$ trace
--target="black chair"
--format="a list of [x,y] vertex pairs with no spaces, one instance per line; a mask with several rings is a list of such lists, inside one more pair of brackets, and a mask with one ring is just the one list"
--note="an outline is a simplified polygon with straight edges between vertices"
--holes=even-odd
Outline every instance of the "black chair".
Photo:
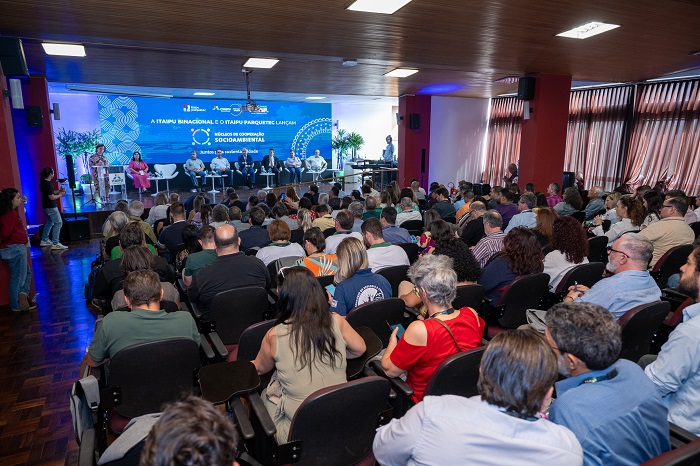
[[[236,361],[253,361],[257,356],[261,347],[264,336],[275,325],[276,319],[270,319],[251,325],[242,332],[239,341]],[[268,373],[260,376],[260,387],[265,387],[267,386],[274,371]]]
[[171,338],[133,345],[121,350],[110,359],[108,380],[104,377],[106,388],[100,390],[100,413],[109,410],[108,423],[110,429],[117,433],[121,433],[131,418],[160,411],[162,404],[177,400],[183,392],[193,392],[195,376],[201,365],[198,344],[187,338]]
[[472,350],[462,352],[452,355],[440,364],[425,389],[424,396],[458,395],[465,397],[469,397],[478,395],[477,384],[480,372],[480,365],[481,359],[486,347],[480,347]]
[[562,302],[570,287],[579,284],[583,285],[589,288],[602,279],[603,272],[605,271],[605,264],[597,262],[580,264],[572,268],[563,276],[556,288],[543,298],[542,308],[547,309],[556,304]]
[[333,284],[334,276],[335,275],[327,275],[325,276],[321,276],[317,277],[318,280],[322,287],[326,287]]
[[417,244],[413,243],[400,243],[396,245],[400,247],[406,252],[410,264],[413,264],[418,258],[418,248]]
[[644,462],[641,466],[697,466],[700,462],[700,439],[696,439],[690,443],[664,453]]
[[269,309],[268,294],[264,288],[258,287],[243,287],[218,293],[213,299],[210,308],[211,322],[204,324],[208,327],[205,331],[219,357],[228,361],[236,360],[240,338],[243,332],[252,325],[262,321]]
[[[266,465],[280,465],[293,463],[303,465],[335,465],[339,466],[362,465],[373,465],[372,445],[378,423],[385,423],[386,419],[383,414],[386,408],[390,390],[389,381],[379,377],[367,377],[318,390],[310,395],[300,406],[293,417],[288,436],[288,441],[284,444],[277,444],[273,437],[263,435],[259,417],[265,417],[265,422],[272,422],[266,412],[257,412],[253,422],[256,429],[256,450],[257,460]],[[266,443],[258,448],[258,439]]]
[[291,267],[302,257],[298,256],[290,256],[277,259],[271,262],[267,265],[268,272],[271,278],[272,283],[271,287],[274,289],[277,285],[277,277],[279,270],[285,267]]
[[400,226],[403,228],[407,229],[409,232],[414,231],[418,231],[422,233],[423,228],[424,224],[422,220],[409,220],[402,222]]
[[659,259],[650,272],[650,273],[660,288],[664,288],[666,285],[670,276],[680,272],[680,268],[686,263],[688,256],[693,252],[693,245],[689,244],[676,246],[670,249]]
[[331,236],[336,233],[336,229],[333,227],[325,229],[323,231],[324,238],[327,238]]
[[452,306],[456,309],[460,309],[464,307],[469,307],[478,311],[481,309],[483,299],[485,294],[485,290],[483,286],[478,284],[474,284],[470,285],[457,286],[457,294]]
[[456,217],[453,215],[449,215],[445,217],[443,219],[446,223],[456,224]]
[[582,223],[585,219],[585,212],[581,211],[576,211],[569,215],[574,218],[579,222]]
[[695,222],[689,225],[693,231],[695,235],[695,237],[697,240],[700,236],[700,220],[699,222]]
[[362,327],[369,327],[381,341],[384,348],[388,345],[389,340],[392,330],[389,326],[402,323],[405,306],[404,301],[398,298],[390,298],[382,300],[367,303],[355,308],[348,313],[346,317],[347,322],[355,329]]
[[671,307],[670,303],[662,301],[658,301],[651,303],[637,306],[625,313],[618,321],[621,327],[622,345],[621,352],[619,357],[635,362],[639,361],[641,357],[649,353],[653,336],[663,322],[667,317]]
[[487,328],[487,336],[490,338],[508,329],[514,329],[527,323],[526,309],[537,309],[541,299],[548,291],[549,275],[542,273],[535,273],[517,278],[509,284],[495,305],[487,305],[485,309]]
[[606,236],[598,236],[589,238],[589,249],[588,258],[589,262],[601,262],[606,265],[607,261],[607,251],[606,251],[608,239]]
[[386,278],[389,282],[391,286],[392,290],[392,297],[399,297],[398,292],[399,284],[403,281],[407,280],[407,273],[409,266],[405,265],[399,265],[385,268],[378,271],[377,273],[382,276]]

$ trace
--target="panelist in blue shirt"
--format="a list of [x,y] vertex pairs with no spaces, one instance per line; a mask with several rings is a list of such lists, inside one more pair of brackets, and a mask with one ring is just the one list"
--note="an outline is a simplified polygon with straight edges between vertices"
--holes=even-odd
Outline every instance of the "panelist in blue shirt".
[[572,430],[580,442],[584,452],[584,465],[638,465],[670,449],[669,430],[667,419],[668,412],[657,389],[636,363],[618,358],[621,348],[621,330],[612,314],[597,304],[568,302],[556,305],[547,312],[545,319],[547,326],[545,336],[558,357],[560,374],[567,378],[555,384],[557,397],[549,411],[549,419]]

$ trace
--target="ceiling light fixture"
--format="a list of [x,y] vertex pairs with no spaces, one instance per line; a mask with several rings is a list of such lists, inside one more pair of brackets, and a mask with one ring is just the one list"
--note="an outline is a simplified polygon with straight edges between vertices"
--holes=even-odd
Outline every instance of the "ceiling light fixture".
[[213,92],[207,92],[197,91],[199,92],[194,92],[193,96],[213,96],[216,94]]
[[384,75],[384,76],[391,77],[395,77],[402,78],[410,76],[418,72],[419,71],[418,69],[402,68],[397,68],[385,74]]
[[270,58],[249,58],[242,67],[247,68],[260,68],[267,69],[271,68],[276,65],[279,61],[278,59]]
[[357,66],[358,62],[357,60],[350,59],[346,59],[342,61],[343,66],[350,67],[352,67]]
[[304,99],[309,100],[323,100],[327,98],[324,96],[309,96]]
[[513,84],[518,83],[520,78],[515,76],[506,76],[494,81],[494,83],[503,84]]
[[42,43],[42,47],[43,47],[47,55],[64,56],[81,57],[85,57],[86,55],[84,46],[80,44],[52,43]]
[[357,0],[346,9],[350,10],[386,14],[393,14],[412,0]]
[[585,24],[555,35],[557,36],[579,39],[585,39],[611,30],[620,27],[620,25],[597,22],[590,22]]

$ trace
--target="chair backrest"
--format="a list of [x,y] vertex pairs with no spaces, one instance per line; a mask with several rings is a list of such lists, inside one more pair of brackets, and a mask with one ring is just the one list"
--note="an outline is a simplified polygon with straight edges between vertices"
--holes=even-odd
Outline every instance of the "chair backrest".
[[321,286],[325,288],[326,287],[333,284],[334,276],[335,275],[327,275],[325,276],[321,276],[317,277]]
[[700,236],[700,221],[696,222],[695,222],[689,225],[693,231],[695,235],[695,237],[697,240]]
[[410,231],[414,230],[415,231],[421,231],[422,233],[423,227],[423,221],[421,220],[408,220],[401,223],[400,227],[406,229]]
[[216,330],[223,343],[227,345],[237,344],[243,331],[252,325],[263,320],[263,313],[267,312],[269,308],[267,291],[261,287],[242,287],[218,293],[213,299],[210,306],[210,316],[216,323]]
[[163,403],[177,400],[182,392],[192,392],[194,384],[194,375],[200,366],[199,349],[197,343],[187,338],[172,338],[133,345],[123,349],[111,358],[109,372],[109,386],[121,388],[121,404],[114,408],[122,416],[131,418],[150,413],[160,412]]
[[456,224],[456,217],[453,215],[449,215],[445,217],[443,219],[446,223]]
[[481,307],[485,293],[485,289],[482,285],[476,284],[470,285],[457,286],[457,294],[452,306],[456,309],[460,309],[464,307],[469,307],[478,311]]
[[243,331],[239,339],[239,343],[237,357],[237,361],[251,361],[255,359],[260,349],[264,336],[274,325],[276,321],[275,319],[271,319],[251,325]]
[[700,462],[700,438],[680,447],[661,454],[641,464],[641,466],[697,466]]
[[622,345],[620,357],[631,361],[636,362],[644,355],[649,353],[652,338],[654,334],[668,315],[671,306],[670,303],[663,301],[657,301],[652,303],[637,306],[626,312],[618,321],[621,327]]
[[385,409],[390,390],[390,384],[388,380],[380,377],[372,376],[318,390],[309,396],[298,408],[291,423],[288,440],[300,441],[303,450],[298,465],[354,465],[371,453],[379,415]]
[[389,282],[391,286],[392,290],[392,297],[399,297],[398,292],[399,284],[403,281],[407,280],[407,273],[409,266],[405,265],[401,265],[384,268],[376,272],[386,278]]
[[585,212],[581,211],[576,211],[569,215],[572,217],[576,219],[577,221],[582,222],[585,220]]
[[607,252],[606,250],[608,239],[606,236],[597,236],[588,239],[589,245],[589,249],[588,258],[589,262],[598,262],[607,263]]
[[486,347],[480,347],[471,350],[458,353],[451,356],[444,360],[438,367],[428,383],[423,396],[457,395],[467,397],[478,395],[477,384],[479,377],[480,362]]
[[301,257],[299,256],[289,256],[274,260],[267,265],[268,272],[270,275],[272,282],[272,286],[273,288],[277,286],[277,274],[281,268],[293,266]]
[[158,174],[162,173],[162,178],[168,178],[172,177],[177,169],[177,164],[155,164],[154,169]]
[[678,325],[682,321],[683,315],[683,310],[689,306],[695,303],[695,299],[689,297],[683,301],[673,312],[668,314],[663,323],[670,327],[674,327]]
[[652,269],[651,274],[660,288],[664,288],[670,276],[679,272],[681,267],[685,264],[688,257],[693,252],[693,246],[690,244],[676,246],[670,249],[660,258]]
[[590,262],[592,263],[579,264],[568,271],[561,280],[555,290],[555,293],[560,293],[565,291],[576,283],[587,286],[589,288],[602,279],[602,275],[605,269],[605,264],[598,262]]
[[527,309],[536,309],[541,299],[548,291],[549,275],[544,273],[535,273],[517,278],[511,282],[502,294],[498,304],[505,306],[504,314],[498,321],[500,325],[506,328],[513,329],[519,326],[527,323],[526,312]]
[[377,336],[382,341],[383,347],[387,347],[392,330],[387,324],[392,325],[402,323],[405,306],[404,301],[398,298],[390,298],[382,300],[367,303],[357,307],[349,312],[346,317],[347,322],[354,328],[363,327],[369,327]]
[[403,249],[406,253],[408,257],[410,265],[411,264],[418,260],[418,248],[417,244],[413,243],[400,243],[396,244]]
[[335,234],[336,230],[334,227],[329,228],[325,229],[323,231],[324,238],[327,238]]

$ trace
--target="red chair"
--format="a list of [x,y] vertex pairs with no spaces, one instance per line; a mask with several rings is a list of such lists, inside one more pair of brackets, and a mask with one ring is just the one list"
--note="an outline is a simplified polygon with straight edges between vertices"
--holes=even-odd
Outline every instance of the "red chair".
[[671,450],[644,462],[641,466],[697,466],[700,462],[700,439],[693,440],[694,441],[676,449]]
[[510,329],[514,329],[527,323],[526,309],[537,309],[541,299],[548,291],[549,275],[542,273],[536,273],[517,278],[507,286],[496,305],[486,306],[486,319],[487,324],[486,335],[489,339],[497,334]]
[[621,352],[619,357],[635,362],[639,361],[641,357],[649,353],[653,336],[668,315],[671,306],[669,302],[657,301],[652,303],[637,306],[627,312],[617,321],[621,327],[622,345]]
[[688,256],[693,252],[693,246],[689,244],[674,247],[670,249],[659,259],[650,272],[651,275],[657,283],[660,289],[665,287],[670,276],[680,272],[680,268],[686,263]]

